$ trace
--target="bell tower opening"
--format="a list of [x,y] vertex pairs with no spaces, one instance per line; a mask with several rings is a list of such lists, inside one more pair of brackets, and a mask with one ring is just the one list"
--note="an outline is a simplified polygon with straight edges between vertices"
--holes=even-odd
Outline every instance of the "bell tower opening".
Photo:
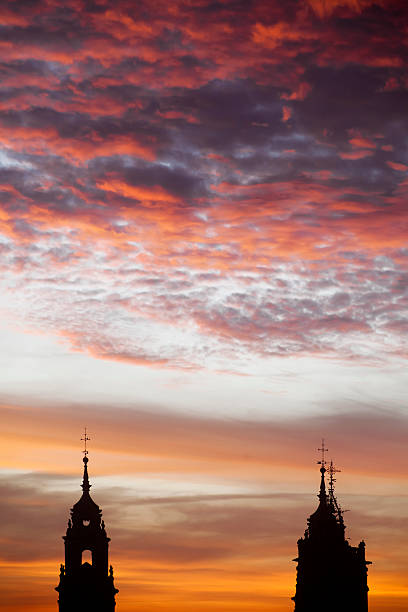
[[81,565],[87,563],[90,565],[92,565],[92,554],[91,550],[87,549],[83,550],[82,553]]

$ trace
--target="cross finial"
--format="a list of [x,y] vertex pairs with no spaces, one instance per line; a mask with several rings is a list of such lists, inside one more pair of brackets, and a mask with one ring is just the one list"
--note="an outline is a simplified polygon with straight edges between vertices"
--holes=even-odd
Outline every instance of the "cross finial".
[[90,439],[87,435],[87,429],[85,426],[84,431],[84,437],[81,438],[81,441],[84,441],[84,449],[82,452],[84,453],[84,457],[86,457],[88,453],[87,446],[87,441],[90,441]]
[[329,449],[325,447],[325,441],[323,437],[322,439],[322,444],[321,448],[318,448],[318,452],[319,450],[322,454],[322,456],[321,461],[316,462],[321,465],[323,470],[325,467],[326,463],[325,454],[328,450]]
[[342,471],[340,470],[335,468],[333,461],[330,461],[330,464],[328,470],[330,476],[329,483],[329,492],[333,497],[334,488],[334,484],[336,481],[335,477],[334,479],[334,474]]

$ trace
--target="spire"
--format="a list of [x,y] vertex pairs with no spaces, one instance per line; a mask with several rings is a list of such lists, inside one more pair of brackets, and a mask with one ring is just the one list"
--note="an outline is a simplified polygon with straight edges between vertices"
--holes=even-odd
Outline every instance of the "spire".
[[320,490],[318,496],[321,504],[327,502],[327,496],[325,482],[325,476],[326,470],[323,466],[322,468],[320,468],[321,475]]
[[321,460],[317,462],[322,467],[320,468],[321,476],[320,489],[318,497],[320,501],[320,504],[327,504],[327,496],[325,482],[326,465],[326,461],[325,454],[328,450],[325,446],[325,442],[323,437],[322,442],[322,447],[317,449],[323,454]]
[[84,461],[84,472],[82,485],[81,485],[84,493],[89,493],[91,486],[89,483],[89,479],[88,475],[87,464],[89,460],[87,456],[88,454],[87,445],[87,441],[91,440],[90,439],[87,435],[87,429],[85,426],[84,431],[84,437],[80,439],[82,440],[80,441],[84,441],[84,450],[82,451],[84,454],[83,463]]
[[89,493],[91,486],[89,483],[89,479],[88,475],[87,464],[89,460],[87,456],[83,458],[84,466],[84,470],[83,481],[81,486],[83,490],[84,493]]
[[336,515],[339,523],[344,530],[343,510],[338,502],[334,492],[336,479],[334,475],[342,470],[337,469],[332,461],[330,461],[330,465],[328,471],[330,475],[329,480],[329,503]]
[[[334,494],[334,485],[335,481],[334,474],[338,471],[331,460],[329,467],[326,458],[326,454],[328,449],[323,438],[321,448],[317,449],[321,452],[321,460],[317,462],[320,466],[321,479],[320,480],[320,487],[318,496],[319,500],[319,504],[314,513],[310,515],[308,522],[307,537],[322,539],[327,542],[334,539],[344,539],[344,532],[345,528],[341,509]],[[328,492],[326,488],[326,473],[329,473]]]
[[328,471],[330,476],[329,479],[329,496],[330,502],[334,504],[334,505],[338,505],[337,504],[334,493],[334,483],[336,482],[336,478],[334,478],[334,474],[342,471],[338,469],[334,466],[334,465],[333,461],[330,461],[330,465]]
[[75,527],[82,524],[84,520],[87,521],[89,520],[96,525],[101,526],[101,511],[98,505],[93,500],[90,495],[91,484],[89,483],[88,466],[89,459],[88,456],[87,443],[90,439],[87,435],[87,430],[85,427],[83,437],[80,439],[84,442],[83,459],[84,467],[83,478],[81,486],[83,492],[81,497],[71,510],[72,525]]

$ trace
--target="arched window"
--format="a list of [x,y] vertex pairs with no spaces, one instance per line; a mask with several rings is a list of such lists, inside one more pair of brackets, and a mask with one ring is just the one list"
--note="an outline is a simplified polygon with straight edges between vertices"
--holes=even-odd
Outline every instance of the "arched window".
[[91,565],[92,565],[92,554],[91,550],[86,549],[82,551],[82,558],[81,562],[82,564],[87,563]]

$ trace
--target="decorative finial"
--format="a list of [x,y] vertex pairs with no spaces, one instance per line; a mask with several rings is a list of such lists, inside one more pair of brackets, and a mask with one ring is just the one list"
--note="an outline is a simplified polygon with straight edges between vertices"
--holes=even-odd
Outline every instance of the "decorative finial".
[[87,437],[87,429],[85,426],[84,431],[84,437],[80,439],[82,440],[80,441],[84,441],[84,450],[82,451],[84,454],[84,459],[87,458],[88,453],[87,446],[87,441],[90,441],[90,439],[91,438]]
[[330,474],[329,481],[329,494],[331,499],[335,498],[334,497],[334,484],[336,481],[335,477],[334,479],[334,474],[342,471],[340,470],[335,468],[333,461],[330,461],[330,464],[328,470],[329,476]]
[[87,435],[87,429],[85,426],[84,431],[84,437],[80,439],[85,442],[84,443],[84,450],[82,451],[84,454],[83,463],[84,461],[84,473],[82,487],[83,491],[89,493],[89,492],[91,485],[89,484],[89,480],[87,468],[87,464],[89,460],[87,456],[88,454],[87,445],[87,441],[91,440],[90,439]]
[[317,448],[322,454],[321,460],[317,462],[321,466],[320,470],[321,474],[321,478],[320,489],[318,496],[321,504],[327,504],[327,497],[325,484],[326,462],[325,453],[329,450],[325,446],[325,441],[323,438],[321,448]]
[[326,471],[326,467],[325,469],[326,463],[325,454],[329,449],[325,447],[325,441],[323,437],[322,440],[322,447],[317,449],[322,453],[322,456],[321,461],[316,462],[321,465],[321,472],[322,470]]
[[348,511],[347,510],[343,510],[338,502],[334,493],[335,485],[336,480],[333,476],[337,473],[342,471],[336,468],[335,467],[333,461],[331,461],[328,469],[329,477],[329,501],[332,507],[336,513],[340,524],[344,529],[343,513]]

